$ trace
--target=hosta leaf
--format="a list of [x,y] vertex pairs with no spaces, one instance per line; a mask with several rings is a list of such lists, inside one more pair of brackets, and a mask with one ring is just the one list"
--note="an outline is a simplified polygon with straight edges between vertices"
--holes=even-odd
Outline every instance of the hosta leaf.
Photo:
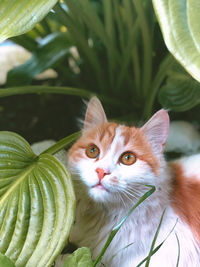
[[10,37],[19,35],[24,33],[28,31],[34,27],[36,23],[43,19],[44,16],[50,11],[52,7],[56,4],[57,0],[48,0],[44,1],[36,0],[28,0],[30,1],[24,0],[4,0],[0,2],[0,42]]
[[185,111],[190,109],[200,103],[200,83],[195,80],[188,74],[179,66],[178,65],[174,65],[173,69],[167,73],[168,77],[166,85],[165,85],[160,89],[159,96],[159,101],[164,108],[169,109],[175,111]]
[[38,74],[51,67],[64,57],[69,53],[69,49],[71,45],[67,33],[56,33],[49,35],[43,39],[41,44],[39,46],[33,53],[32,57],[22,65],[18,66],[11,70],[8,74],[7,82],[7,86],[13,86],[30,84],[33,78]]
[[6,256],[0,253],[0,266],[5,267],[15,267],[14,263]]
[[7,256],[18,266],[42,267],[50,266],[56,257],[61,251],[66,242],[73,219],[75,198],[70,178],[67,172],[61,163],[56,158],[49,154],[44,154],[38,157],[33,153],[28,143],[21,137],[15,133],[7,132],[0,132],[0,251]]
[[74,253],[67,257],[67,258],[63,266],[61,267],[91,267],[93,266],[93,262],[92,261],[90,249],[86,247],[82,247],[82,248],[77,249]]
[[166,44],[169,50],[175,57],[184,67],[196,80],[200,81],[200,33],[199,35],[200,23],[199,17],[200,11],[200,0],[161,0],[153,0],[154,8],[156,12],[161,28],[164,38]]

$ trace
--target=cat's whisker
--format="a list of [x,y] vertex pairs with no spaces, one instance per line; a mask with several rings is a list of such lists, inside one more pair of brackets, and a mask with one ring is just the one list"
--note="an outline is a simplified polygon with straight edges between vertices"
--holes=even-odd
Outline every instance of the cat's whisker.
[[134,195],[132,194],[130,194],[130,193],[126,191],[122,191],[122,192],[126,198],[127,198],[132,202],[138,198]]
[[134,201],[125,193],[127,192],[122,191],[121,192],[124,196],[126,199],[130,200],[130,202]]
[[122,196],[121,195],[119,191],[118,192],[117,191],[118,195],[120,198],[126,210],[126,205],[124,201]]
[[121,189],[121,191],[126,197],[127,198],[132,202],[135,200],[137,200],[140,196],[140,195],[133,193],[135,192],[130,192],[126,189]]

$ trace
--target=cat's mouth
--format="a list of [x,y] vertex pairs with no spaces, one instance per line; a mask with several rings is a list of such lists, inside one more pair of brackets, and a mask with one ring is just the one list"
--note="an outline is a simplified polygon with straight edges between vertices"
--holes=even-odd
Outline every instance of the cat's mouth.
[[107,188],[103,185],[101,184],[103,183],[99,183],[93,186],[92,187],[92,188],[96,188],[101,190],[105,190],[105,191],[109,192]]

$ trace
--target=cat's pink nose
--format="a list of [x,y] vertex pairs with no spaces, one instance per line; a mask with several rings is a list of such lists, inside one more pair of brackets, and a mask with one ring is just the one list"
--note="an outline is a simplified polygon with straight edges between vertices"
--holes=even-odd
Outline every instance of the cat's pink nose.
[[105,170],[101,168],[97,168],[96,170],[99,180],[100,183],[101,181],[104,177],[105,175],[109,175],[110,173],[105,171]]

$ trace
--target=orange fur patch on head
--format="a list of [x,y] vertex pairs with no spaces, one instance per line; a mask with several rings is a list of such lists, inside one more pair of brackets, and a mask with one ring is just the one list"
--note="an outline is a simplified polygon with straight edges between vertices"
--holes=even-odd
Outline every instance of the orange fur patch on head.
[[159,175],[159,164],[158,160],[154,154],[152,150],[151,146],[144,135],[139,128],[123,126],[121,127],[122,133],[123,138],[124,136],[124,146],[128,146],[131,151],[136,154],[136,157],[148,163],[148,164],[152,169],[153,172],[157,175]]
[[[116,133],[116,129],[119,125],[115,123],[104,123],[88,131],[84,131],[80,139],[73,145],[69,151],[69,157],[73,162],[77,162],[85,156],[85,149],[91,144],[95,144],[100,148],[101,152],[100,158],[104,156],[107,151],[112,143]],[[156,175],[159,175],[159,164],[158,160],[154,154],[152,150],[151,146],[145,136],[139,128],[124,126],[120,126],[121,135],[123,138],[124,142],[123,146],[126,147],[135,154],[137,158],[148,163],[152,170]],[[121,148],[121,142],[116,143],[116,151]]]
[[171,167],[173,168],[175,177],[174,178],[174,185],[172,195],[172,206],[174,210],[181,219],[188,224],[193,232],[195,239],[196,237],[200,243],[200,182],[198,178],[194,176],[195,177],[188,177],[184,176],[184,172],[182,167],[180,164],[176,163],[171,163]]
[[73,162],[76,162],[84,156],[85,150],[88,146],[89,144],[93,144],[93,143],[98,146],[101,146],[101,151],[103,156],[112,142],[115,136],[117,126],[119,126],[115,123],[104,123],[88,131],[84,132],[83,133],[83,134],[77,142],[73,145],[69,151],[69,157],[72,157]]

